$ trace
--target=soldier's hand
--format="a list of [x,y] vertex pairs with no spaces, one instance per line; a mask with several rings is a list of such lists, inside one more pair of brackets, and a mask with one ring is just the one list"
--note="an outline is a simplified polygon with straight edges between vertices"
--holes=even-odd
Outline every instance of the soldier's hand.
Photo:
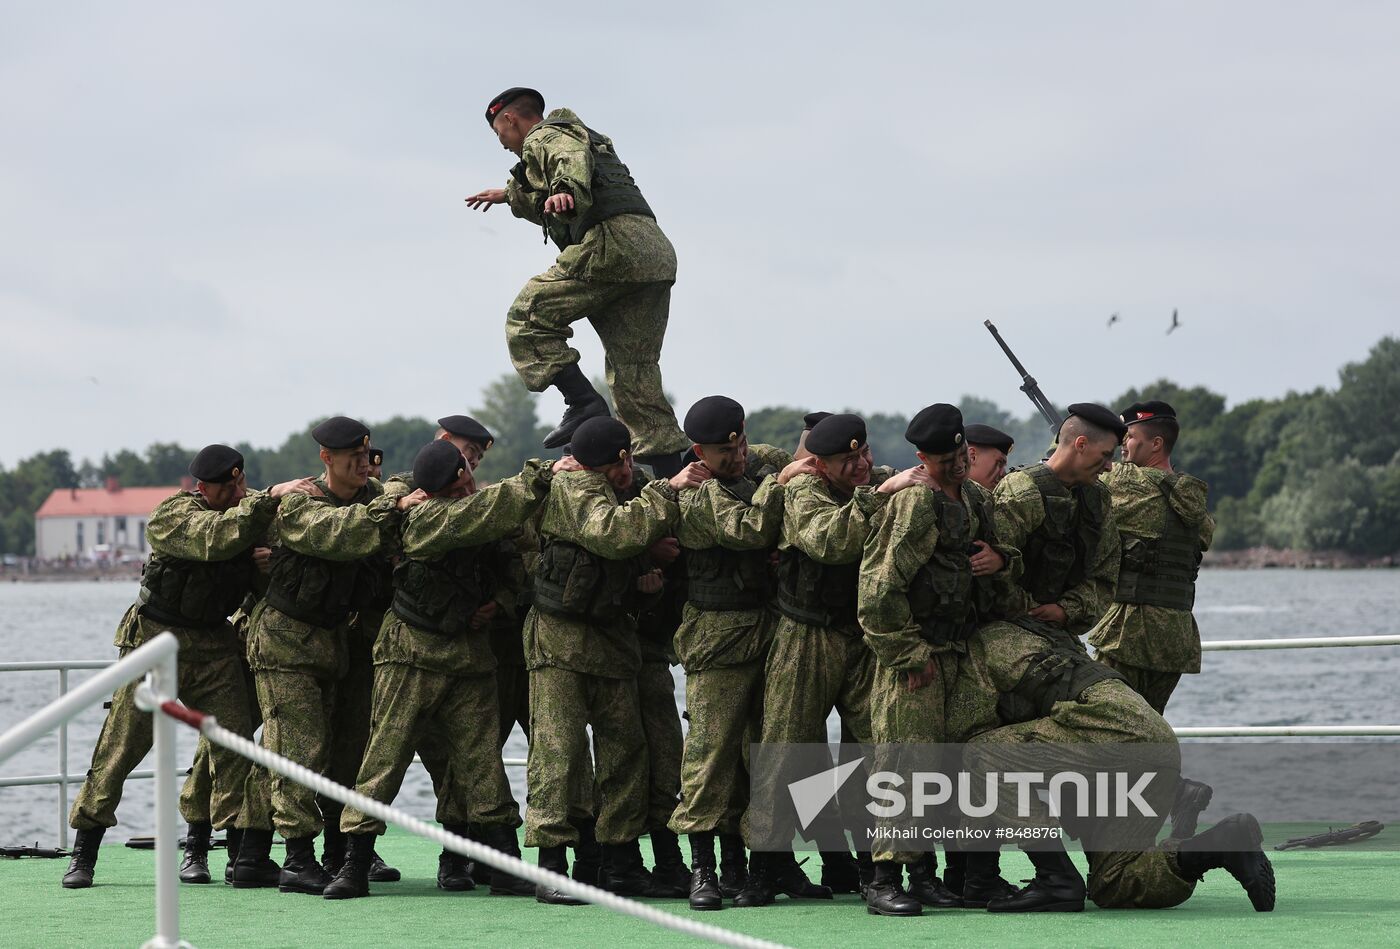
[[670,487],[678,491],[696,488],[712,477],[711,471],[699,462],[692,462],[669,480]]
[[427,492],[420,488],[399,498],[396,504],[396,508],[401,512],[405,511],[422,503],[428,498]]
[[477,609],[473,614],[469,622],[471,629],[481,629],[488,625],[495,616],[499,609],[499,604],[495,601],[490,601]]
[[545,214],[564,214],[573,210],[575,206],[573,195],[564,191],[550,196],[544,202],[543,209]]
[[465,199],[471,209],[476,210],[487,211],[493,205],[505,203],[506,199],[506,193],[504,189],[487,189]]
[[1049,603],[1040,605],[1030,610],[1028,614],[1031,618],[1064,627],[1067,622],[1067,612],[1056,603]]
[[938,660],[935,656],[929,660],[922,669],[907,671],[905,675],[905,683],[908,691],[915,691],[927,687],[933,680],[938,673]]
[[1006,564],[1005,558],[985,542],[978,540],[973,543],[979,550],[968,558],[974,576],[989,576],[1002,570]]
[[578,471],[583,470],[583,466],[571,455],[565,455],[554,463],[551,470],[556,474],[562,472]]
[[319,496],[323,494],[311,478],[303,478],[273,485],[268,492],[272,498],[279,499],[289,494],[303,494],[311,496]]
[[921,485],[932,486],[933,482],[927,471],[921,464],[899,472],[882,483],[877,489],[877,493],[892,494],[915,485]]
[[257,570],[265,575],[270,572],[270,563],[271,549],[267,547],[254,547],[252,551],[252,559]]
[[817,460],[815,456],[809,456],[794,461],[785,466],[777,476],[777,480],[779,484],[785,485],[796,476],[803,474],[819,475],[817,467]]
[[664,579],[660,569],[653,569],[638,577],[636,581],[636,589],[641,593],[647,595],[659,593],[664,585]]
[[678,540],[673,537],[664,537],[652,544],[648,549],[648,555],[653,563],[663,566],[673,563],[680,556],[680,548]]

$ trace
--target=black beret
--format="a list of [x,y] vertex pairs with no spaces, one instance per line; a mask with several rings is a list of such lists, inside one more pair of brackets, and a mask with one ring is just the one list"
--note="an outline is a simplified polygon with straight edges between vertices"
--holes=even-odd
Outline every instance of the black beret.
[[1113,434],[1120,440],[1126,432],[1126,427],[1118,415],[1103,405],[1095,403],[1075,403],[1068,406],[1069,416],[1078,416],[1093,425]]
[[530,96],[537,100],[539,109],[543,112],[544,102],[543,97],[538,91],[525,87],[513,87],[501,93],[490,101],[486,109],[485,115],[488,125],[493,124],[495,118],[504,108],[517,99],[526,96]]
[[1122,421],[1129,426],[1137,422],[1166,418],[1175,420],[1177,416],[1173,407],[1164,401],[1156,400],[1150,400],[1142,402],[1135,402],[1121,413]]
[[867,440],[866,425],[862,418],[853,414],[834,414],[822,419],[811,429],[806,442],[806,449],[813,454],[819,456],[829,456],[842,454],[859,449]]
[[369,462],[371,466],[382,466],[384,455],[382,450],[371,446],[369,449]]
[[939,403],[923,408],[915,415],[906,428],[905,439],[925,454],[940,455],[949,453],[962,446],[965,440],[962,415],[959,409],[949,404]]
[[804,430],[809,431],[815,427],[818,423],[832,415],[831,412],[811,412],[804,416]]
[[245,464],[244,456],[234,448],[221,444],[211,444],[200,450],[189,465],[189,474],[198,481],[213,484],[225,483],[234,480],[243,472]]
[[335,416],[314,427],[311,434],[318,444],[325,448],[335,450],[368,447],[370,439],[370,430],[359,421],[343,416]]
[[494,443],[494,437],[483,425],[473,418],[465,415],[450,415],[437,420],[439,426],[449,433],[479,444],[484,450],[488,450]]
[[695,403],[686,414],[683,427],[685,434],[694,444],[713,445],[736,441],[744,431],[745,414],[743,407],[736,401],[721,394],[703,398]]
[[626,457],[631,450],[631,440],[629,431],[623,423],[611,417],[599,416],[584,421],[576,430],[571,440],[571,448],[574,458],[583,465],[590,468],[599,468],[618,461]]
[[421,448],[415,457],[413,468],[414,481],[418,487],[431,494],[444,490],[458,479],[466,469],[467,463],[459,450],[448,441],[439,439],[433,441]]
[[1007,454],[1011,452],[1015,442],[1011,436],[989,425],[974,423],[965,427],[965,436],[968,444],[995,448]]

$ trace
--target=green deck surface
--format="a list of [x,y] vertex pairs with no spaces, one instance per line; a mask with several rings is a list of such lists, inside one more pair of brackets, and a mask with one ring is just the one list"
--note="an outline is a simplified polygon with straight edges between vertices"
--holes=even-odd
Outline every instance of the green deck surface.
[[[1254,913],[1236,883],[1223,871],[1212,871],[1183,906],[1159,911],[1104,911],[1091,906],[1082,914],[1001,917],[973,910],[936,911],[912,920],[870,917],[856,896],[843,896],[832,903],[780,901],[769,908],[691,914],[684,901],[650,901],[653,905],[730,929],[801,947],[889,946],[890,939],[1056,946],[1211,946],[1400,945],[1400,852],[1338,849],[1271,853],[1278,875],[1278,908],[1271,914]],[[448,894],[435,889],[436,846],[401,832],[393,832],[380,842],[379,852],[405,873],[399,884],[372,884],[372,898],[340,902],[270,890],[235,890],[221,884],[180,888],[182,937],[199,947],[312,946],[439,946],[548,947],[694,944],[689,938],[601,908],[544,906],[529,898],[489,896],[485,891]],[[0,860],[0,917],[7,946],[138,946],[154,933],[153,853],[124,848],[119,827],[102,850],[94,888],[69,892],[58,885],[67,861],[38,859]],[[1002,866],[1008,879],[1029,875],[1029,866],[1019,853],[1005,853]],[[223,850],[216,850],[210,860],[217,876],[223,871]]]

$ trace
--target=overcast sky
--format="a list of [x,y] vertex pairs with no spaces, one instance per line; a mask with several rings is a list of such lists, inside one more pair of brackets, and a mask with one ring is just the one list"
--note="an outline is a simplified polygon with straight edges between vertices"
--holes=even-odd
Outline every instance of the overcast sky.
[[[1386,3],[999,3],[673,4],[249,3],[33,4],[3,0],[0,24],[0,464],[58,446],[81,458],[156,441],[277,443],[310,420],[339,412],[377,420],[397,413],[432,417],[476,406],[482,384],[508,370],[503,317],[520,285],[554,259],[537,230],[501,209],[470,213],[462,197],[504,182],[510,163],[481,117],[486,101],[507,85],[532,85],[614,139],[678,251],[680,266],[662,368],[680,414],[698,396],[725,391],[752,408],[779,403],[907,412],[970,392],[1026,412],[1017,380],[980,324],[992,317],[1056,402],[1108,397],[1161,375],[1244,399],[1334,383],[1337,369],[1399,326],[1400,7]],[[581,323],[580,346],[590,375],[603,369],[593,331]],[[549,396],[540,413],[552,422],[559,403]],[[1184,326],[1164,336],[1174,306]]]

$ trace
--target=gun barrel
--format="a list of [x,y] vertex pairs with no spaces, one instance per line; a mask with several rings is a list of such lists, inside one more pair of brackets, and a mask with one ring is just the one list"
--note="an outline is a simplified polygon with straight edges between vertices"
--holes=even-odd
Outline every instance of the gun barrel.
[[1007,344],[993,323],[989,319],[984,321],[984,325],[992,335],[1012,364],[1015,370],[1022,376],[1023,384],[1020,388],[1027,396],[1049,425],[1054,433],[1058,431],[1064,419],[1040,389],[1036,380],[1032,377]]

